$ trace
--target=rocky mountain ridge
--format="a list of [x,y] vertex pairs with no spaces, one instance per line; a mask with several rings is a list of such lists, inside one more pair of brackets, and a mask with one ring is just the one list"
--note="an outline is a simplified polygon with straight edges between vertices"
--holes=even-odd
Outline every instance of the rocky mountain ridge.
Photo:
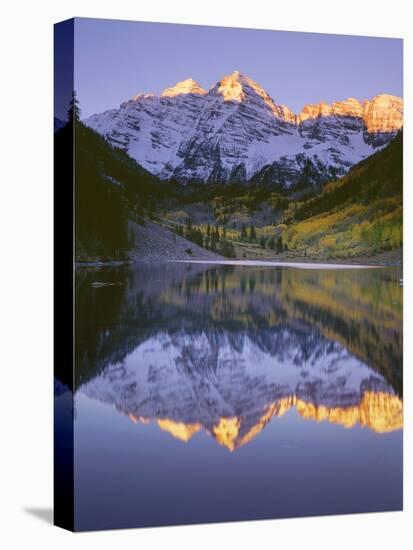
[[163,180],[176,180],[182,183],[193,182],[253,182],[290,187],[304,180],[312,186],[345,174],[353,165],[393,139],[403,124],[403,100],[384,93],[362,102],[353,98],[328,104],[324,102],[308,105],[297,115],[284,105],[277,104],[258,83],[236,70],[207,90],[192,79],[187,79],[163,91],[160,95],[140,93],[114,109],[86,118],[85,123],[103,135],[109,142],[122,148],[142,166]]

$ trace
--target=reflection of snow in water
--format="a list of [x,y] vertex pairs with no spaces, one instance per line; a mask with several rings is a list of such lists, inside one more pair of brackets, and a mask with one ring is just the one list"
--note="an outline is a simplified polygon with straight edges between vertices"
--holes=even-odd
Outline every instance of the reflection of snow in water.
[[81,388],[82,392],[91,398],[115,405],[117,409],[137,421],[158,421],[159,427],[185,442],[203,427],[231,450],[255,437],[268,421],[295,407],[302,417],[329,421],[349,427],[357,423],[368,426],[376,432],[389,431],[402,427],[402,403],[385,379],[338,344],[310,332],[305,334],[287,329],[262,331],[259,343],[246,330],[235,337],[224,332],[215,333],[180,331],[176,333],[159,332],[136,347],[121,363],[113,364]]

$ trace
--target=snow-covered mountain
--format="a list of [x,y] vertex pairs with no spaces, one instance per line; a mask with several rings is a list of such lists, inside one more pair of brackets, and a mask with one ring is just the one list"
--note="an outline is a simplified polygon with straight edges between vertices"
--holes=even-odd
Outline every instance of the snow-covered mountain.
[[134,422],[155,422],[162,429],[185,442],[202,428],[231,451],[250,441],[273,418],[280,416],[293,407],[304,417],[319,421],[325,420],[348,427],[358,424],[379,432],[392,431],[402,426],[402,402],[384,378],[337,343],[310,332],[304,338],[302,333],[286,328],[263,331],[261,338],[266,338],[268,345],[264,346],[257,341],[254,331],[246,331],[235,334],[219,331],[160,331],[142,342],[119,363],[113,363],[78,390],[91,398],[113,405]]
[[84,122],[107,138],[111,143],[124,149],[144,167],[152,173],[165,180],[173,179],[183,182],[241,182],[252,181],[290,186],[305,178],[308,183],[317,183],[345,174],[351,166],[373,153],[392,139],[403,125],[403,102],[401,98],[385,94],[361,102],[353,98],[329,104],[323,102],[305,106],[298,116],[285,106],[277,104],[259,84],[236,70],[224,78],[207,91],[190,78],[164,90],[160,95],[141,93],[121,104],[119,108],[90,116]]

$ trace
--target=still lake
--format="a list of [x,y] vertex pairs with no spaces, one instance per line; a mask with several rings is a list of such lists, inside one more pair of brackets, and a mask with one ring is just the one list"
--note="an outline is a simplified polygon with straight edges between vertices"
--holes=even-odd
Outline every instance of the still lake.
[[81,530],[396,510],[402,509],[402,293],[400,268],[346,269],[301,269],[285,267],[166,263],[166,264],[76,270],[76,345],[74,450],[75,468],[75,526]]

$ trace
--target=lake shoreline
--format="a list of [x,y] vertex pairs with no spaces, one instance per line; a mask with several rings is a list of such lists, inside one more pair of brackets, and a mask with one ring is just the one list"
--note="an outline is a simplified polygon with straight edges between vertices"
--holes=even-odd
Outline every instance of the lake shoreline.
[[152,263],[179,263],[229,265],[292,267],[307,269],[339,269],[377,267],[403,267],[403,253],[401,249],[381,253],[373,256],[365,256],[341,259],[341,258],[328,259],[305,257],[290,257],[285,254],[280,254],[279,258],[269,259],[249,258],[238,259],[224,258],[216,255],[216,258],[166,258],[162,256],[156,257],[135,257],[134,259],[102,261],[97,260],[91,261],[75,261],[74,266],[76,269],[80,268],[99,268]]
[[225,266],[224,265],[247,267],[285,267],[299,269],[374,269],[389,266],[379,265],[354,264],[317,262],[282,261],[260,260],[229,260],[176,260],[171,262],[176,263],[182,263]]

